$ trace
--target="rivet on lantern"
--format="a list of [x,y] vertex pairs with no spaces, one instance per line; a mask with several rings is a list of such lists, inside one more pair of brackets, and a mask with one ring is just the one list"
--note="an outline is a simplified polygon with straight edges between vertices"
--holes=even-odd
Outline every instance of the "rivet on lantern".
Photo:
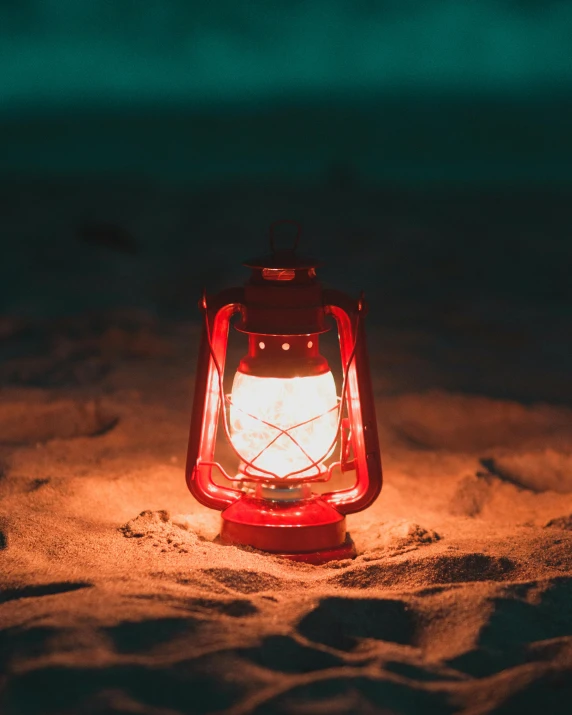
[[[365,303],[363,293],[357,301],[337,290],[323,289],[316,277],[317,261],[296,254],[301,228],[296,222],[286,221],[273,224],[270,231],[271,255],[245,262],[253,272],[244,287],[228,289],[201,301],[204,320],[197,370],[186,472],[188,488],[200,503],[222,511],[221,543],[246,545],[293,559],[316,563],[355,556],[355,547],[346,532],[345,515],[365,509],[377,498],[383,483],[374,404],[364,330]],[[231,317],[240,314],[236,329],[248,336],[248,352],[239,363],[230,394],[223,393],[224,371]],[[332,316],[337,326],[343,377],[337,394],[334,377],[325,358],[319,352],[319,336],[328,330],[325,316]],[[216,433],[220,423],[236,459],[236,468],[229,474],[215,458]],[[353,486],[318,494],[312,486],[330,480],[335,470],[355,473]],[[275,227],[284,222],[298,227],[293,248],[277,250],[274,238]],[[226,487],[214,481],[213,471],[226,478]]]

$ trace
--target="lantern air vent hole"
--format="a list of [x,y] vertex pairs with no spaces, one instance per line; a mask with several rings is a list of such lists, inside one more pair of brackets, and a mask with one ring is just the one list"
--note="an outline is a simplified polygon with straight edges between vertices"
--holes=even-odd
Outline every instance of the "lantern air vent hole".
[[307,344],[308,349],[313,347],[313,341],[309,341]]
[[286,342],[282,344],[282,348],[284,351],[288,351],[290,348],[290,344]]
[[266,346],[265,347],[265,343],[261,341],[260,343],[259,341],[259,348],[262,350],[264,350]]

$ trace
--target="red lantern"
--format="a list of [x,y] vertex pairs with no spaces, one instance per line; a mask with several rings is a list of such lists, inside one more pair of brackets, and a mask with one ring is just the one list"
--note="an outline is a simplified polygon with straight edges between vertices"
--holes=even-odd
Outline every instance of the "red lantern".
[[[246,262],[253,273],[244,287],[228,289],[201,301],[204,322],[198,361],[186,472],[188,488],[200,503],[222,511],[221,542],[247,546],[315,564],[355,556],[355,547],[346,532],[345,515],[365,509],[377,498],[383,483],[374,404],[364,328],[365,303],[336,290],[324,289],[316,278],[317,261],[296,255],[300,227],[292,250],[276,250],[271,227],[272,255]],[[248,353],[241,360],[229,395],[224,394],[223,379],[231,318],[239,313],[236,329],[248,335]],[[328,330],[326,318],[332,316],[337,326],[343,376],[338,397],[333,376],[326,359],[319,352],[319,336]],[[229,474],[215,458],[215,440],[220,421],[237,461],[236,474]],[[318,494],[315,485],[330,480],[335,470],[356,472],[353,486]]]

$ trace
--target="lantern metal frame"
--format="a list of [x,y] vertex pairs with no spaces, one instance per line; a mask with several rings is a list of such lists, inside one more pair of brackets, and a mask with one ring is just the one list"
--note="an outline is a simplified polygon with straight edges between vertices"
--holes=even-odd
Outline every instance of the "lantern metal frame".
[[[272,255],[246,262],[252,270],[251,280],[244,286],[224,290],[209,298],[204,293],[199,304],[204,316],[199,350],[186,470],[187,485],[195,498],[205,506],[222,511],[221,540],[225,543],[250,546],[300,560],[319,563],[335,558],[346,558],[355,555],[353,544],[346,534],[345,516],[367,508],[379,495],[383,480],[364,324],[366,304],[362,294],[357,301],[339,290],[323,289],[316,279],[317,261],[296,255],[299,229],[294,247],[287,251],[276,251],[273,231],[278,222],[271,227],[270,239]],[[254,465],[255,459],[245,460],[232,442],[226,412],[230,399],[224,392],[223,380],[231,319],[240,314],[238,330],[253,336],[317,336],[327,330],[325,316],[331,316],[337,327],[343,376],[342,387],[337,403],[338,417],[336,436],[324,457],[297,471],[282,477]],[[217,429],[221,418],[226,437],[237,457],[256,472],[229,475],[215,458]],[[343,472],[355,470],[356,478],[353,486],[319,495],[311,492],[311,483],[328,481],[337,467]],[[274,488],[302,486],[302,498],[285,501],[261,496],[263,485]],[[242,490],[215,483],[213,478],[214,468],[232,483],[241,483]],[[323,463],[340,440],[340,458],[327,466]],[[296,427],[283,428],[272,425],[282,435]],[[315,475],[302,474],[313,468],[318,469]]]

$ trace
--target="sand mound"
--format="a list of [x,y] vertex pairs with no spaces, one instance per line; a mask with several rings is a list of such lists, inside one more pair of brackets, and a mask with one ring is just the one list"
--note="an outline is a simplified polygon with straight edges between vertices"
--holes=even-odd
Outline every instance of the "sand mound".
[[546,524],[546,528],[551,528],[564,530],[568,531],[572,531],[572,514],[552,519]]
[[159,548],[164,552],[168,550],[174,550],[183,553],[188,553],[198,543],[198,536],[191,530],[188,519],[182,518],[173,520],[166,510],[156,511],[147,510],[142,512],[135,518],[128,522],[118,530],[127,538],[141,539],[142,545],[151,543],[153,547]]
[[504,480],[535,492],[554,491],[560,493],[572,493],[572,454],[548,449],[546,450],[518,452],[498,455],[493,458],[483,460],[484,465],[492,473]]
[[363,559],[368,560],[391,553],[401,553],[414,550],[441,540],[440,535],[432,529],[428,529],[416,523],[405,520],[394,522],[385,522],[364,528],[355,528],[351,534],[358,539],[360,552],[367,552]]
[[402,560],[349,568],[343,573],[332,578],[331,583],[347,588],[367,589],[372,587],[401,588],[421,587],[430,584],[450,584],[475,581],[502,580],[514,569],[514,563],[507,557],[498,557],[478,552],[461,554],[456,553],[425,557],[420,559],[406,558]]
[[32,321],[0,319],[0,338],[4,338],[4,348],[7,354],[15,356],[0,362],[0,384],[52,389],[55,388],[99,384],[110,372],[118,358],[137,359],[159,358],[172,355],[174,347],[172,337],[167,335],[166,325],[158,323],[149,313],[133,310],[115,311],[63,318],[56,321]]
[[459,482],[448,506],[449,510],[452,515],[474,517],[481,513],[485,505],[492,497],[492,491],[494,488],[494,479],[489,475],[466,475]]
[[385,400],[387,426],[393,435],[413,447],[428,449],[444,449],[448,451],[476,451],[489,450],[496,447],[522,447],[526,445],[544,447],[548,444],[556,445],[568,443],[572,421],[572,410],[545,405],[528,407],[515,402],[494,400],[483,397],[460,395],[433,391],[422,395],[417,394],[405,395]]
[[19,444],[45,442],[56,438],[67,439],[83,436],[93,436],[101,434],[112,428],[118,421],[117,412],[108,404],[98,399],[76,400],[50,394],[40,390],[22,391],[5,391],[0,406],[0,444]]

